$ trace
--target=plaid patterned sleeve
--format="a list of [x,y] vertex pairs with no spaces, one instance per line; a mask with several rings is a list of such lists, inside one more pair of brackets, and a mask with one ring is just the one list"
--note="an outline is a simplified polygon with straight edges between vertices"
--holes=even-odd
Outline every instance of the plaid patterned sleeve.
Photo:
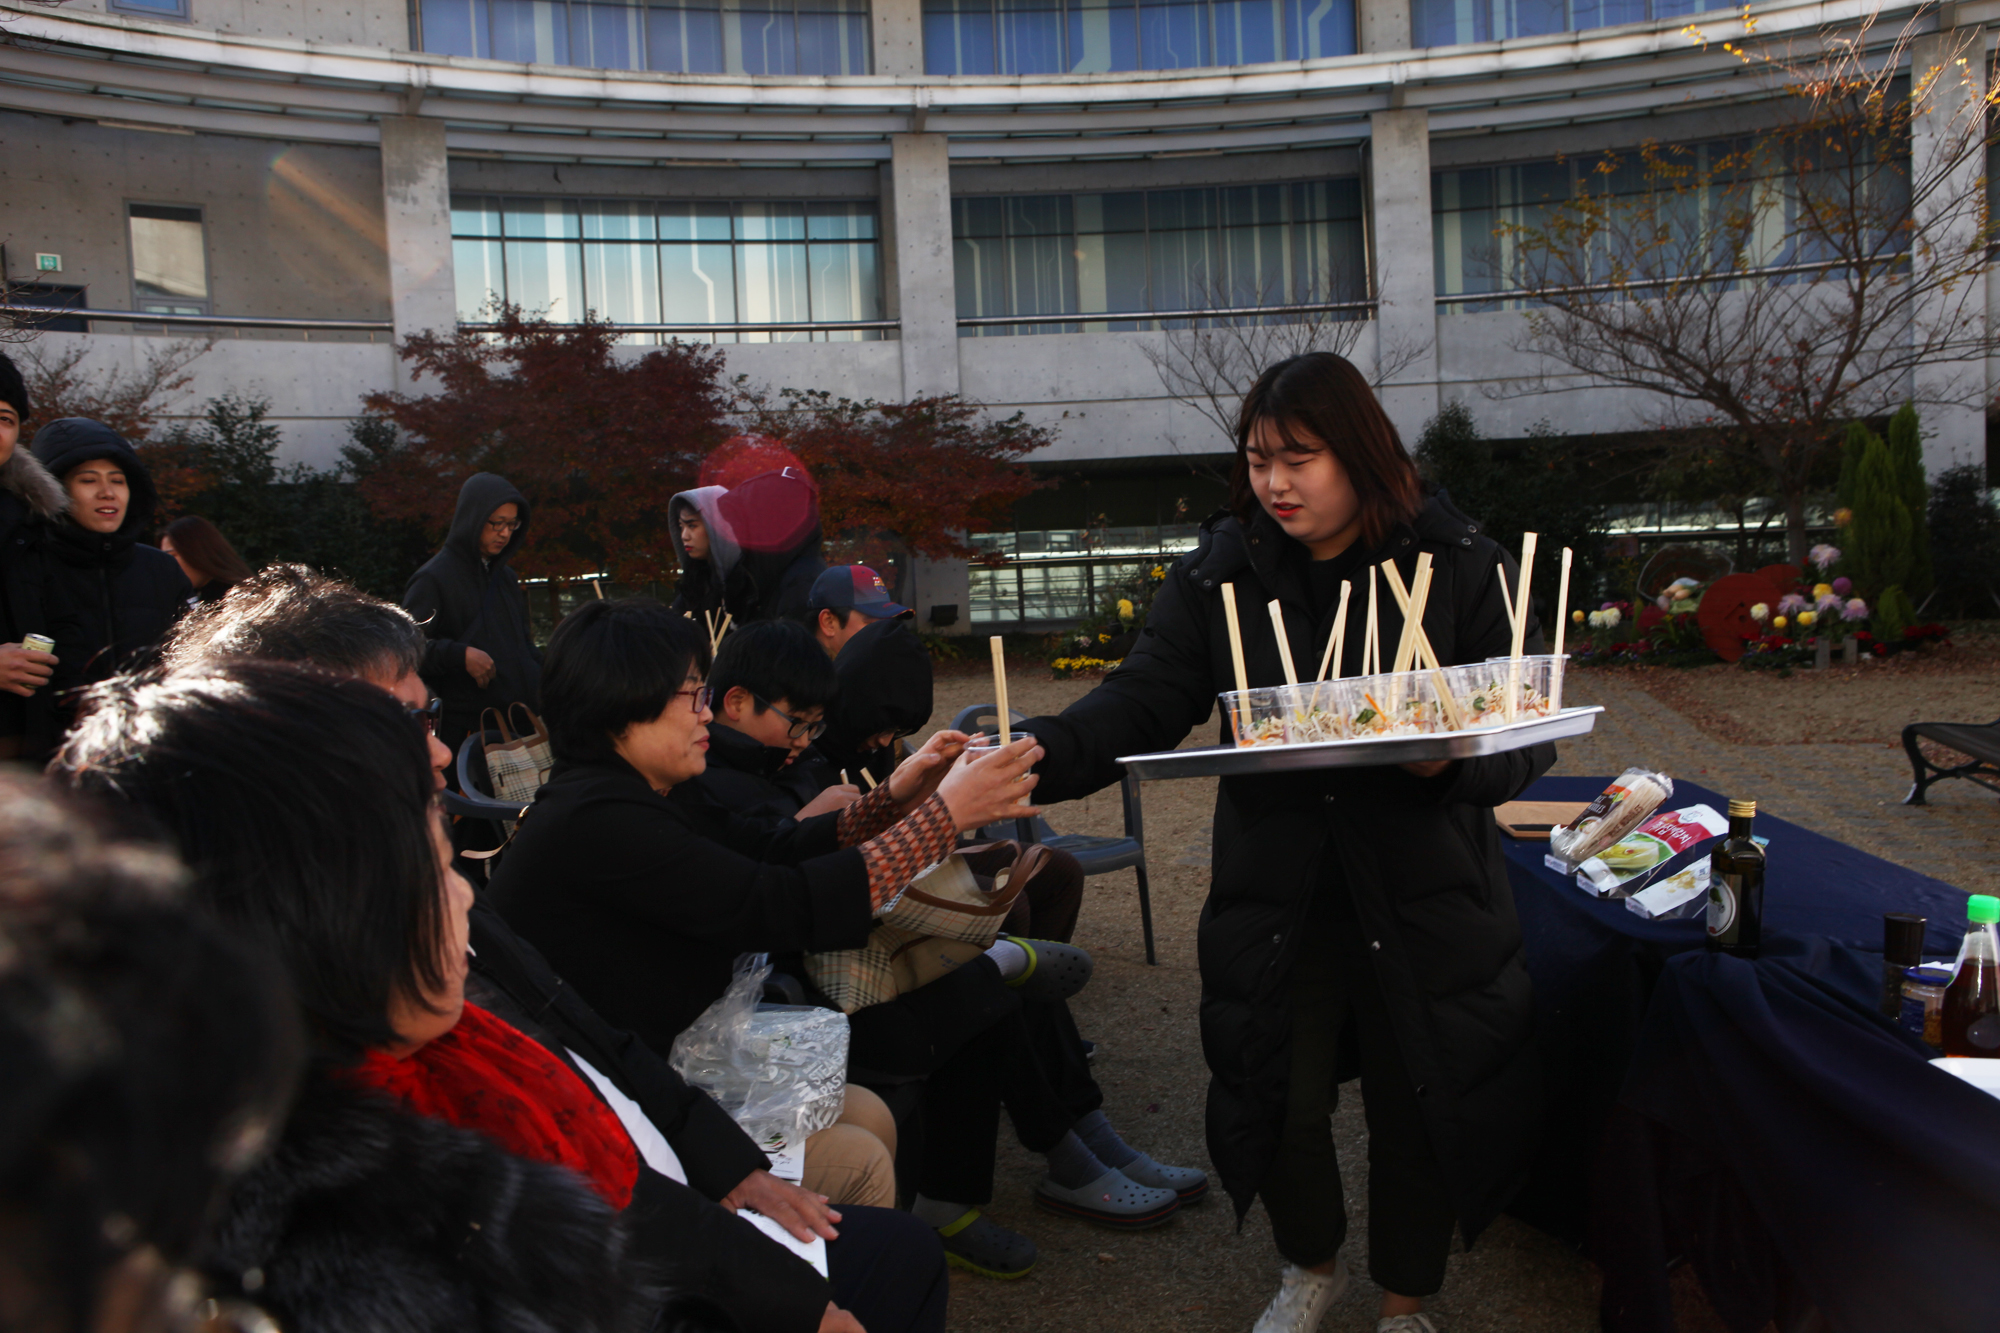
[[841,811],[837,818],[836,828],[839,847],[855,846],[877,836],[903,818],[902,806],[889,794],[888,783],[883,783],[865,796]]
[[943,799],[934,794],[908,816],[858,847],[867,869],[871,900],[877,915],[889,909],[917,874],[943,861],[955,849],[957,828]]

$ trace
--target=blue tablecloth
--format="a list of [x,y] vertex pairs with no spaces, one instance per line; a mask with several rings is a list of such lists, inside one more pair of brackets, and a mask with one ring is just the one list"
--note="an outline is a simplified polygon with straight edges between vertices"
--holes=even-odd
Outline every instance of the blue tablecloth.
[[[1881,979],[1882,913],[1905,910],[1927,916],[1926,954],[1952,956],[1963,930],[1965,893],[1774,817],[1760,814],[1756,830],[1770,840],[1763,958],[1755,965],[1706,953],[1703,919],[1648,922],[1617,901],[1596,900],[1543,864],[1547,843],[1503,840],[1533,980],[1551,1099],[1545,1137],[1533,1177],[1512,1211],[1558,1235],[1589,1245],[1607,1270],[1606,1327],[1626,1330],[1672,1328],[1663,1279],[1665,1257],[1692,1253],[1727,1323],[1748,1329],[1817,1303],[1836,1329],[1873,1329],[1864,1296],[1896,1290],[1875,1268],[1856,1280],[1852,1235],[1876,1225],[1936,1241],[1934,1220],[1979,1220],[2000,1247],[2000,1148],[1989,1162],[1983,1143],[2000,1144],[2000,1104],[1925,1066],[1923,1048],[1873,1016]],[[1981,1158],[1970,1195],[1939,1201],[1934,1153],[1907,1170],[1894,1170],[1912,1133],[1925,1145],[1970,1135]],[[1558,777],[1537,782],[1523,799],[1586,801],[1610,779]],[[1798,1263],[1823,1238],[1810,1232],[1815,1217],[1850,1241],[1843,1261]],[[1701,802],[1726,810],[1724,795],[1680,781],[1667,809]],[[1745,1178],[1735,1144],[1799,1144],[1799,1151],[1752,1153],[1758,1169]],[[1907,1103],[1913,1122],[1883,1113],[1899,1099],[1883,1080],[1924,1091]],[[1784,1053],[1809,1050],[1819,1086],[1807,1088]],[[1923,1211],[1923,1225],[1897,1213],[1897,1201]],[[1910,1327],[1983,1327],[1949,1318]],[[1936,1288],[1937,1264],[1911,1276]],[[1594,1226],[1587,1224],[1594,1185],[1598,1200]],[[1984,1240],[1955,1258],[1983,1255]],[[1721,1252],[1737,1262],[1700,1262]]]

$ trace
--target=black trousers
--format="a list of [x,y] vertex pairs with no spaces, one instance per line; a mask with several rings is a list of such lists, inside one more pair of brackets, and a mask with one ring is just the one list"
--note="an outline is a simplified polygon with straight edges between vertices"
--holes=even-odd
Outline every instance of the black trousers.
[[992,962],[980,958],[915,991],[858,1011],[850,1017],[850,1078],[867,1087],[921,1080],[921,1143],[917,1146],[914,1188],[932,1198],[978,1206],[991,1200],[1000,1110],[1004,1106],[1023,1145],[1036,1153],[1048,1152],[1079,1119],[1103,1104],[1066,1005],[1023,1002],[1018,993],[1004,984]]
[[841,1209],[838,1238],[828,1243],[828,1267],[834,1302],[851,1313],[871,1333],[945,1333],[948,1280],[942,1244],[934,1229],[910,1214],[890,1209],[849,1206]]
[[1390,1028],[1388,1008],[1375,974],[1365,933],[1358,921],[1340,919],[1317,904],[1307,922],[1290,988],[1292,1057],[1286,1117],[1277,1157],[1260,1191],[1282,1256],[1292,1263],[1311,1268],[1334,1257],[1347,1237],[1343,1186],[1329,1120],[1338,1103],[1337,1063],[1342,1031],[1349,1027],[1358,1046],[1361,1089],[1368,1132],[1369,1274],[1376,1284],[1395,1294],[1416,1297],[1434,1294],[1443,1284],[1456,1214],[1425,1128],[1421,1106]]

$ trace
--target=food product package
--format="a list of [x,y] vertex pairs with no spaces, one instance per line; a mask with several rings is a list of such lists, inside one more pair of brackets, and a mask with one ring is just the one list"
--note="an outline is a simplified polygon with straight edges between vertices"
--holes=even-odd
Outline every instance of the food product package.
[[1709,861],[1700,859],[1681,871],[1630,895],[1624,901],[1628,910],[1648,919],[1680,919],[1692,916],[1705,910],[1711,872]]
[[1675,857],[1726,832],[1728,826],[1725,816],[1704,803],[1654,814],[1629,835],[1579,864],[1576,870],[1579,886],[1602,897],[1625,897],[1645,885],[1653,873]]
[[1672,779],[1666,774],[1635,767],[1629,768],[1591,802],[1572,825],[1556,827],[1550,836],[1551,860],[1559,860],[1567,872],[1626,837],[1655,812],[1673,793]]

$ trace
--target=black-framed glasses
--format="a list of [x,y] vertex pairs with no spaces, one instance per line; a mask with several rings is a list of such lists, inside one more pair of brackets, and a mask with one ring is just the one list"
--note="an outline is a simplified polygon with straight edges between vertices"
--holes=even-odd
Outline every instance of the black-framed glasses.
[[427,734],[436,737],[441,721],[443,706],[441,698],[431,698],[425,706],[404,705],[404,711],[413,720],[423,727]]
[[788,723],[790,739],[816,740],[826,730],[827,724],[824,719],[812,721],[793,718],[762,697],[754,695],[752,696],[760,707],[774,713]]
[[710,709],[713,699],[713,688],[705,684],[697,687],[685,688],[676,692],[674,697],[692,696],[691,711],[697,714]]
[[518,530],[522,525],[522,520],[516,519],[489,519],[485,525],[488,529],[503,532],[512,532]]

